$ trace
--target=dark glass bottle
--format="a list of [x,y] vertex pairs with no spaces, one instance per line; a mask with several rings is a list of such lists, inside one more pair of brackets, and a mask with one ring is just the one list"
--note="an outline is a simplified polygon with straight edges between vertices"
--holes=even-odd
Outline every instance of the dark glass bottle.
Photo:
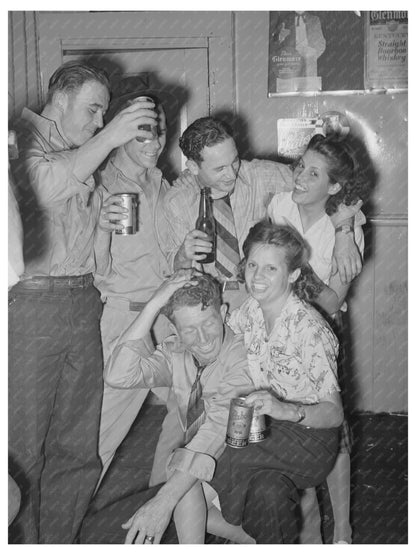
[[[206,264],[214,262],[215,258],[216,239],[215,232],[215,220],[213,215],[212,206],[210,195],[210,189],[206,187],[201,189],[199,211],[199,215],[195,224],[195,228],[207,234],[213,246],[212,251],[206,255],[206,257],[200,261],[202,264]],[[196,254],[202,254],[201,252]]]

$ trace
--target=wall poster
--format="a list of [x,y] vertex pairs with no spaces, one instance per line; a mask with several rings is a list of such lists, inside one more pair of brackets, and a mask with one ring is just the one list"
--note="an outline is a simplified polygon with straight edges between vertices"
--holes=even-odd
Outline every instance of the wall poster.
[[366,38],[366,72],[365,85],[367,89],[399,89],[408,87],[408,11],[371,11],[367,13]]
[[364,89],[364,36],[365,12],[355,12],[337,11],[331,12],[317,11],[311,12],[286,11],[282,12],[270,12],[269,23],[269,64],[268,95],[273,95],[338,91],[355,91]]

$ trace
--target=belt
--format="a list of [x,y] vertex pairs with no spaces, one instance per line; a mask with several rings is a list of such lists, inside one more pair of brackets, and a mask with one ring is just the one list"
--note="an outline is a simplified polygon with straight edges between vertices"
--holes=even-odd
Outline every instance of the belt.
[[35,276],[29,279],[20,281],[16,286],[19,288],[38,290],[45,290],[52,291],[58,289],[64,289],[87,288],[93,284],[93,277],[92,273],[78,276]]
[[239,290],[239,282],[237,281],[231,281],[227,280],[222,283],[222,291],[231,290]]
[[134,311],[141,312],[147,304],[146,302],[134,301],[130,301],[124,298],[107,297],[104,302],[110,307],[115,308],[119,310],[130,311]]

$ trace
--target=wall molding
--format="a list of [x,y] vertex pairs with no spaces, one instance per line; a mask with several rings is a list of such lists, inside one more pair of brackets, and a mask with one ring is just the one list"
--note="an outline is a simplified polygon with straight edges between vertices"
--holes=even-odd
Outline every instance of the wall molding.
[[402,226],[407,227],[408,225],[408,214],[379,214],[375,215],[367,215],[367,222],[379,226],[385,226],[398,227]]

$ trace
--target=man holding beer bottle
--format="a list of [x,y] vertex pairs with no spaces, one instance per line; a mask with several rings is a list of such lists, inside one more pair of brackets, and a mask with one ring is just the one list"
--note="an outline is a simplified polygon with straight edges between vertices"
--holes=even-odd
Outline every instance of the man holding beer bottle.
[[[241,248],[250,228],[258,221],[266,216],[267,205],[274,193],[293,190],[291,167],[287,165],[271,161],[255,159],[251,161],[240,160],[232,130],[224,121],[211,117],[204,117],[196,120],[187,128],[180,139],[179,144],[187,160],[187,170],[180,175],[164,199],[164,208],[169,228],[169,242],[165,251],[174,268],[189,267],[194,264],[203,264],[204,270],[216,276],[222,282],[224,299],[232,309],[240,305],[246,297],[244,285],[237,283],[236,268],[241,256]],[[338,270],[343,281],[350,282],[361,270],[361,258],[353,239],[342,233],[338,233],[334,253]],[[216,262],[204,265],[205,255],[212,251],[212,245],[207,236],[196,228],[200,190],[205,187],[210,187],[216,226]],[[331,218],[335,226],[358,211],[358,207],[349,207],[343,212],[338,212]]]

